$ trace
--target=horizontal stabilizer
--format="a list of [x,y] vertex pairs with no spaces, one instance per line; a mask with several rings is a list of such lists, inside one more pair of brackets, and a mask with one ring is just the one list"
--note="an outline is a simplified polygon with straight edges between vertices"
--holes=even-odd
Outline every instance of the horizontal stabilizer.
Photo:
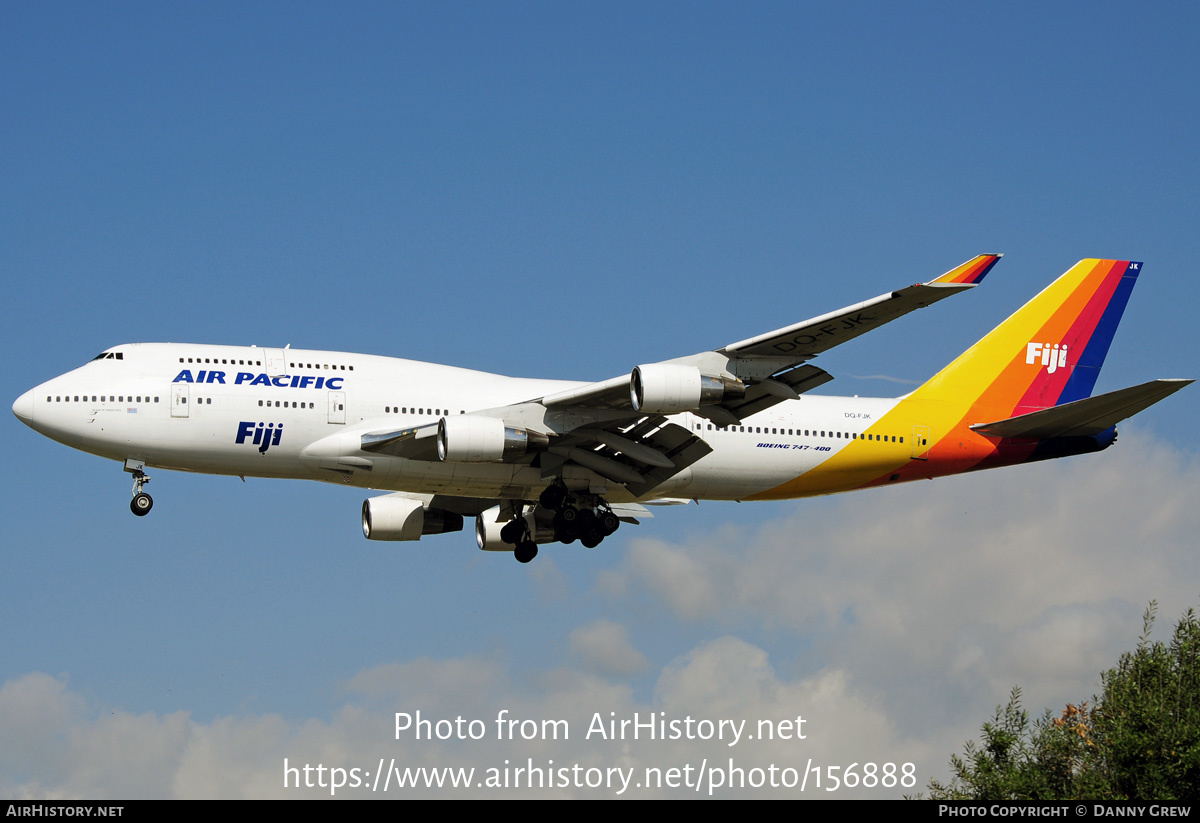
[[1139,385],[994,422],[970,425],[971,430],[987,436],[1040,439],[1073,436],[1094,436],[1165,398],[1194,381],[1190,379],[1161,379]]

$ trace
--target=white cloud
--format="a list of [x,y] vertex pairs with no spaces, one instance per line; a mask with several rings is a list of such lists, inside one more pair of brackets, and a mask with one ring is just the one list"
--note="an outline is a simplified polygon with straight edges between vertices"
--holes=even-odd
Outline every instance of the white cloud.
[[648,538],[633,541],[622,568],[604,582],[604,591],[649,594],[681,620],[720,625],[753,623],[810,637],[817,651],[801,666],[844,669],[896,715],[921,718],[934,714],[968,719],[984,704],[1000,702],[1015,683],[1023,686],[1030,705],[1048,705],[1092,695],[1103,670],[1139,635],[1142,611],[1153,597],[1170,616],[1193,604],[1200,563],[1193,536],[1200,528],[1200,474],[1195,463],[1145,437],[1124,434],[1118,447],[1102,454],[842,496],[834,501],[798,501],[791,517],[676,545]]
[[644,670],[648,665],[647,658],[630,643],[626,627],[608,620],[598,620],[574,630],[569,637],[570,652],[579,659],[585,667],[600,675],[632,675]]
[[[472,686],[493,664],[479,660],[418,661],[369,669],[350,679],[356,693],[327,720],[289,722],[276,715],[224,717],[200,724],[179,713],[161,717],[104,709],[83,710],[83,701],[59,681],[36,672],[7,684],[0,694],[0,735],[13,750],[25,751],[48,731],[13,720],[22,694],[41,691],[57,741],[53,755],[6,777],[0,791],[10,796],[113,798],[117,797],[224,798],[330,796],[331,766],[374,772],[381,758],[402,768],[476,768],[478,783],[488,769],[501,769],[502,779],[522,785],[481,793],[493,797],[609,797],[625,784],[609,774],[616,768],[632,778],[626,792],[635,797],[696,796],[693,786],[707,763],[700,795],[708,794],[711,775],[721,775],[711,792],[722,797],[760,797],[771,786],[753,787],[775,767],[779,782],[799,778],[809,761],[824,765],[910,759],[921,743],[900,738],[883,712],[853,688],[846,673],[829,670],[810,678],[780,679],[763,649],[729,635],[700,645],[662,668],[651,703],[639,702],[626,687],[565,667],[526,682],[494,681],[491,689],[438,689],[452,672],[464,673]],[[571,783],[533,788],[513,770],[531,765],[544,770],[568,769],[543,775]],[[425,724],[420,741],[411,727],[396,737],[394,712],[402,709],[414,715],[418,707]],[[390,797],[480,794],[474,785],[468,791],[444,789],[391,790]],[[326,788],[283,788],[285,758],[295,781],[325,782]],[[648,775],[667,781],[673,768],[689,785],[641,785]],[[569,735],[553,739],[541,722],[567,720]],[[371,797],[368,788],[347,786],[338,797]],[[515,721],[501,740],[496,718]],[[597,789],[575,784],[588,776],[605,783]],[[462,739],[474,728],[482,731],[480,740]],[[769,728],[775,739],[755,739]],[[667,723],[649,734],[648,724]],[[861,790],[850,794],[873,796],[877,792]]]
[[[732,528],[679,545],[646,538],[634,541],[620,567],[596,583],[602,599],[623,610],[636,602],[637,624],[594,618],[566,631],[569,652],[563,665],[517,671],[503,654],[391,662],[354,673],[324,717],[289,719],[267,713],[194,722],[186,713],[136,714],[89,704],[62,679],[32,672],[0,687],[1,793],[42,797],[253,797],[330,796],[330,789],[284,790],[284,763],[377,771],[380,760],[403,767],[508,767],[569,767],[634,769],[710,766],[756,768],[915,762],[918,791],[1018,683],[1032,711],[1091,696],[1102,670],[1135,642],[1146,601],[1158,598],[1165,630],[1193,599],[1200,559],[1192,537],[1200,523],[1200,475],[1195,464],[1144,438],[1123,436],[1120,446],[1107,454],[796,505],[793,515],[749,530]],[[805,740],[677,740],[585,739],[593,720],[630,720],[747,720],[744,734],[804,715]],[[439,732],[437,721],[478,720],[484,739],[416,739],[411,730],[396,737],[394,713],[418,711]],[[567,787],[487,791],[490,797],[609,797],[616,790]],[[570,739],[544,739],[540,721],[567,720]],[[642,788],[634,796],[696,796],[687,788]],[[657,671],[650,694],[639,698],[633,686],[646,671]],[[517,740],[497,739],[496,717],[503,712]],[[882,792],[861,788],[834,796],[897,796],[899,787]],[[722,788],[722,796],[760,797],[763,790]],[[404,796],[449,796],[449,788],[404,792]],[[365,797],[371,792],[347,787],[338,796]],[[670,647],[688,634],[710,637]]]

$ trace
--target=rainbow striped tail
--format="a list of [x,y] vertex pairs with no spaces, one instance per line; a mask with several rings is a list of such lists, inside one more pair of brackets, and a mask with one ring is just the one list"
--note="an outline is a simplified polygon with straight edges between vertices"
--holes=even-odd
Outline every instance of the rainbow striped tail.
[[962,419],[971,418],[971,422],[1013,417],[1089,397],[1141,268],[1141,262],[1087,259],[1076,264],[1004,322],[918,389],[912,397],[961,405]]

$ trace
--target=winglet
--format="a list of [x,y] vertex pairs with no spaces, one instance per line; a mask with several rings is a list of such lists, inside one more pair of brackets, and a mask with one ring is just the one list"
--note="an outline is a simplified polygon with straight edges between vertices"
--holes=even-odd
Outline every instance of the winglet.
[[978,285],[1004,254],[982,254],[934,279],[927,285],[942,284],[957,284]]

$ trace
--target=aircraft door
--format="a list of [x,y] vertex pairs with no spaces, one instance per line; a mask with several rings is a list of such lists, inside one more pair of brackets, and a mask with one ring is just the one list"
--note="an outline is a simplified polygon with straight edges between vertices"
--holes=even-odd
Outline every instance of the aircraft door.
[[346,420],[345,403],[345,392],[341,391],[328,392],[328,423],[333,424],[344,424]]
[[927,460],[929,453],[930,428],[927,426],[914,426],[913,432],[912,456],[914,459]]
[[264,367],[268,375],[272,377],[276,377],[289,374],[286,358],[286,353],[285,349],[266,348],[261,351],[263,351],[263,357]]
[[185,418],[189,417],[189,383],[173,383],[171,395],[171,417],[176,418]]

